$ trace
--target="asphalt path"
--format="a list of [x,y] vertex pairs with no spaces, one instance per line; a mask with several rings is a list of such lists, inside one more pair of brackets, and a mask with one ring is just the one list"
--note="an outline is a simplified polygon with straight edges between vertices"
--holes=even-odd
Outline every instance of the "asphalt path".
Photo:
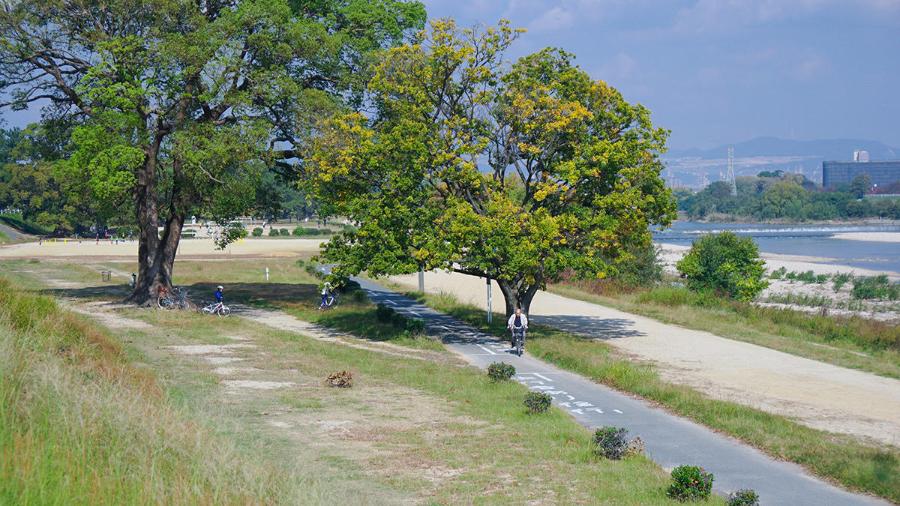
[[797,465],[776,460],[751,447],[688,420],[671,414],[642,400],[633,398],[607,387],[534,358],[525,353],[521,358],[512,353],[508,341],[501,341],[451,317],[365,279],[356,279],[372,300],[389,306],[402,314],[424,320],[428,334],[439,336],[447,347],[477,367],[484,368],[494,362],[505,362],[514,366],[517,372],[515,379],[535,391],[542,391],[552,396],[555,405],[571,414],[578,422],[587,427],[614,426],[627,428],[631,436],[639,436],[644,441],[647,455],[666,470],[685,464],[701,466],[715,475],[714,490],[724,495],[738,489],[751,488],[758,492],[762,505],[868,505],[889,503],[873,498],[848,492],[814,477]]

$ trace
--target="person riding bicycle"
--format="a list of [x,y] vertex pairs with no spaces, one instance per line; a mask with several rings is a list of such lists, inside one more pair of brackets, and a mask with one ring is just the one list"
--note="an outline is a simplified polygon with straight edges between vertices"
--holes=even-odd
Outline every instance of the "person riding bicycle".
[[328,300],[330,296],[331,298],[333,287],[330,281],[325,281],[322,289],[321,296],[321,300],[320,307],[324,307],[328,306]]
[[515,313],[509,317],[508,324],[508,328],[511,332],[511,345],[515,348],[515,340],[516,332],[521,331],[523,336],[528,327],[528,320],[526,315],[522,313],[521,308],[516,308]]
[[217,304],[219,304],[223,303],[223,290],[224,290],[223,286],[219,285],[214,293],[215,300]]

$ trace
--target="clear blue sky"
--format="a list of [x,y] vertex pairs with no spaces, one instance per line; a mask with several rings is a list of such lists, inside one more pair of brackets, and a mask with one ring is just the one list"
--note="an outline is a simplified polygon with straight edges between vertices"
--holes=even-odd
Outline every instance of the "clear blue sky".
[[[672,130],[671,147],[708,147],[763,136],[803,139],[830,138],[859,138],[875,140],[900,148],[900,0],[430,0],[424,0],[430,17],[454,17],[462,25],[493,24],[502,17],[528,30],[514,47],[513,56],[555,45],[576,54],[578,63],[594,77],[605,80],[620,89],[628,100],[643,103],[653,111],[656,123]],[[8,125],[19,126],[38,119],[38,111],[2,112]]]
[[424,0],[430,18],[451,16],[464,25],[496,23],[499,18],[509,18],[515,26],[528,29],[514,48],[516,56],[552,45],[575,53],[582,69],[620,89],[628,100],[642,103],[652,110],[656,123],[672,130],[671,147],[706,147],[763,136],[799,139],[842,138],[872,139],[900,148],[900,0]]

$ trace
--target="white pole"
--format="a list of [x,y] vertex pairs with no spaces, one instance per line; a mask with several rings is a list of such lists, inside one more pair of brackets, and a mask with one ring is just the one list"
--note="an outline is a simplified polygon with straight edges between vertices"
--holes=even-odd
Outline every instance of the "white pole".
[[486,277],[487,295],[487,323],[490,324],[492,323],[492,306],[491,279],[488,277]]
[[424,293],[425,292],[424,281],[424,268],[420,268],[418,275],[418,289],[420,293]]
[[268,281],[269,281],[269,268],[267,267],[265,267],[265,280]]

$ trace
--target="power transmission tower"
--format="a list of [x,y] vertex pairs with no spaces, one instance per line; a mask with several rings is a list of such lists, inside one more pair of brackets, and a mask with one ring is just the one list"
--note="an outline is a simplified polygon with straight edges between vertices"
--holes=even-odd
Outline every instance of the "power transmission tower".
[[730,184],[731,188],[731,196],[737,196],[736,180],[734,170],[734,150],[733,146],[729,146],[728,151],[727,173],[727,177],[726,181]]

